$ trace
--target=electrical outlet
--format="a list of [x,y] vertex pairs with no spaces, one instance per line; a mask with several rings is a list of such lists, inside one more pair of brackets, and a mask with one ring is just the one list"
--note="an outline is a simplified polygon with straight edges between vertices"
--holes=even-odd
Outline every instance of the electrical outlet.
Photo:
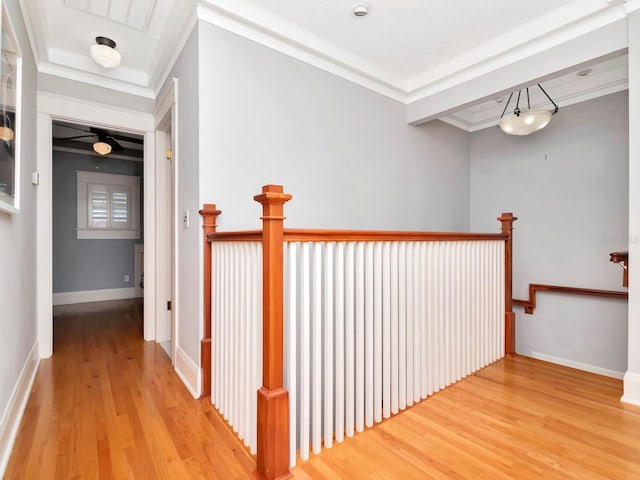
[[185,210],[183,214],[183,227],[185,228],[189,228],[190,223],[189,218],[189,210]]
[[124,275],[124,282],[127,283],[130,281],[130,277],[127,273],[127,275]]

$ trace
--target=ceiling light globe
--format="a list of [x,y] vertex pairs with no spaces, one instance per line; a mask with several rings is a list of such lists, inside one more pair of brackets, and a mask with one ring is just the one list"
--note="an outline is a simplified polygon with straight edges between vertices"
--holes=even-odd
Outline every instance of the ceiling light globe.
[[99,44],[95,44],[90,47],[90,54],[93,60],[99,65],[106,69],[114,68],[120,65],[121,60],[121,56],[119,52],[107,45]]
[[93,144],[93,150],[97,153],[101,155],[106,155],[110,153],[111,153],[112,149],[111,145],[105,142],[100,141]]
[[499,122],[499,126],[504,133],[515,135],[527,135],[546,127],[550,121],[554,113],[554,110],[531,110],[526,113],[526,115],[513,115],[504,118]]
[[15,133],[13,129],[7,126],[0,126],[0,140],[9,142],[15,138]]

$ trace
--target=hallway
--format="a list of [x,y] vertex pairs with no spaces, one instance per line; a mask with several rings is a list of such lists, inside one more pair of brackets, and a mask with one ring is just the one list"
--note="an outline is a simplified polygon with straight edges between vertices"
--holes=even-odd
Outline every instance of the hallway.
[[175,373],[166,354],[158,344],[142,341],[142,303],[127,300],[59,307],[62,311],[54,320],[54,357],[41,361],[5,478],[10,479],[180,479],[184,478],[247,479],[255,467],[252,459],[207,402],[194,400]]

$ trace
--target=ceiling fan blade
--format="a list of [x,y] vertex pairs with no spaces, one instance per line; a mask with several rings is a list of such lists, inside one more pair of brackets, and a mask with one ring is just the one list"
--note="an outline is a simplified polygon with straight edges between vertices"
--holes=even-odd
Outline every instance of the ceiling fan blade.
[[140,138],[136,138],[122,135],[118,134],[112,134],[111,136],[115,139],[132,143],[140,144],[140,145],[144,144],[144,140]]
[[107,136],[103,141],[111,146],[114,151],[119,151],[125,149],[111,136]]
[[95,137],[95,135],[93,134],[88,134],[86,135],[82,135],[70,137],[61,138],[57,138],[60,140],[73,140],[82,138]]

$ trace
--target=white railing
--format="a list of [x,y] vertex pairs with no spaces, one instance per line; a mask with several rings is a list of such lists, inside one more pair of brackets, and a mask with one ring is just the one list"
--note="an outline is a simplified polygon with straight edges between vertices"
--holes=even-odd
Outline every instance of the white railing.
[[256,430],[257,406],[256,391],[262,386],[262,244],[258,242],[217,242],[212,251],[212,368],[211,396],[212,402],[254,455],[257,449],[257,435]]
[[285,386],[289,392],[290,418],[290,464],[295,466],[297,449],[302,460],[337,442],[379,422],[502,357],[504,352],[504,241],[285,242]]
[[216,232],[216,218],[221,212],[209,203],[201,211],[206,242],[204,250],[204,334],[201,343],[203,385],[209,385],[213,404],[256,457],[257,476],[271,480],[286,476],[299,455],[303,459],[378,423],[498,359],[514,350],[515,319],[511,295],[513,214],[501,214],[501,234],[477,233],[308,230],[283,229],[284,204],[292,198],[281,186],[267,185],[254,199],[263,205],[262,230],[238,232]]

